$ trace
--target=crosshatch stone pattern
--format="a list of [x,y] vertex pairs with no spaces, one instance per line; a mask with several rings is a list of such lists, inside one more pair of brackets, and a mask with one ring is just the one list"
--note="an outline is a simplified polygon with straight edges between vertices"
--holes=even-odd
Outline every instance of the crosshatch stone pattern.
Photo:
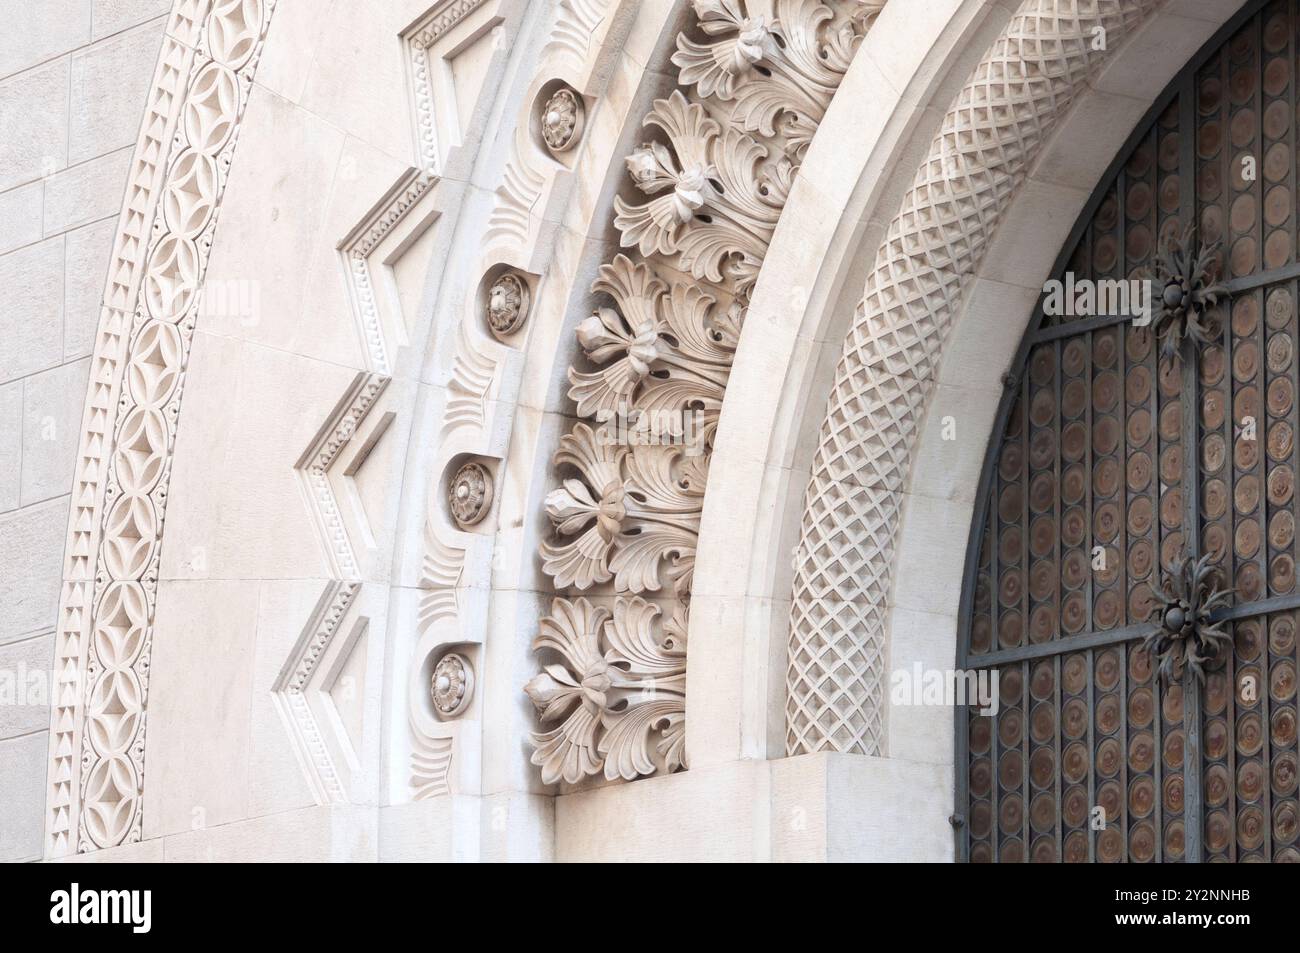
[[1161,4],[1161,0],[1025,0],[958,96],[885,237],[839,361],[807,492],[793,594],[786,708],[786,751],[790,756],[822,750],[879,755],[885,750],[884,696],[888,604],[898,527],[921,415],[932,389],[944,344],[963,295],[980,266],[1010,197],[1026,180],[1032,163],[1070,105],[1107,59],[1092,43],[1100,28],[1112,52]]
[[[1080,317],[1045,318],[1028,353],[988,486],[965,650],[970,667],[991,658],[1000,681],[1002,709],[993,717],[970,715],[959,770],[965,773],[965,851],[971,861],[1159,862],[1187,860],[1189,799],[1199,802],[1201,860],[1300,862],[1296,724],[1297,611],[1270,611],[1296,596],[1295,527],[1297,340],[1296,68],[1300,52],[1300,13],[1294,0],[1268,3],[1188,77],[1171,103],[1137,141],[1102,196],[1067,266],[1078,278],[1149,278],[1159,252],[1195,219],[1201,243],[1219,243],[1215,264],[1230,293],[1211,312],[1216,324],[1208,346],[1182,352],[1193,368],[1162,359],[1154,330],[1123,322],[1100,328]],[[1160,578],[1191,550],[1210,555],[1233,594],[1232,649],[1201,686],[1162,680],[1140,636],[1159,599]],[[1185,766],[1194,726],[1199,728],[1199,748],[1190,748],[1195,772]],[[1089,822],[1096,807],[1105,811],[1104,830]],[[1184,704],[1193,688],[1202,694],[1199,707]]]

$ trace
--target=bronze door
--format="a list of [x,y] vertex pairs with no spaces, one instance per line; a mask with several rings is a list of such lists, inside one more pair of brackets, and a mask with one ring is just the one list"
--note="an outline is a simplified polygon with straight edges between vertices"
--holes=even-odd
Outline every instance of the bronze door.
[[996,671],[1000,708],[990,717],[963,706],[957,712],[957,807],[953,819],[960,858],[973,861],[1300,861],[1296,720],[1297,628],[1300,600],[1295,567],[1298,379],[1297,68],[1300,63],[1300,0],[1253,3],[1183,74],[1121,157],[1081,222],[1060,280],[1151,279],[1156,295],[1152,326],[1139,328],[1128,314],[1037,315],[1020,351],[984,476],[963,601],[958,668]]

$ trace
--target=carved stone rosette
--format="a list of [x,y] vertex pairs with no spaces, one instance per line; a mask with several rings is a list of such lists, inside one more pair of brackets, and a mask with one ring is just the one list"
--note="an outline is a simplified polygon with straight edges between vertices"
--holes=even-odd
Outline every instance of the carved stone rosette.
[[[543,729],[531,736],[544,782],[578,784],[594,776],[623,781],[684,768],[686,640],[694,559],[713,439],[748,300],[800,162],[881,0],[694,0],[695,29],[679,36],[674,61],[681,87],[655,103],[644,123],[650,134],[625,160],[641,201],[615,200],[615,221],[624,250],[598,272],[594,312],[576,328],[582,355],[567,376],[579,419],[554,454],[558,484],[544,502],[554,533],[542,546],[543,567],[560,593],[579,589],[591,598],[556,598],[534,644],[546,665],[525,689],[540,712]],[[637,440],[613,422],[636,421]]]
[[580,140],[585,123],[585,108],[580,97],[570,89],[565,87],[556,91],[541,108],[540,125],[542,137],[548,149],[555,155],[571,150]]
[[452,652],[443,656],[435,665],[430,684],[430,690],[435,712],[439,719],[448,719],[457,717],[467,709],[473,697],[474,677],[472,665],[464,655]]
[[493,478],[487,467],[475,460],[461,466],[453,478],[448,493],[448,501],[452,516],[461,528],[469,528],[481,522],[490,510],[494,493]]
[[486,307],[486,319],[490,330],[497,339],[505,339],[523,327],[527,319],[530,305],[530,292],[526,280],[514,272],[507,271],[496,278],[488,289]]

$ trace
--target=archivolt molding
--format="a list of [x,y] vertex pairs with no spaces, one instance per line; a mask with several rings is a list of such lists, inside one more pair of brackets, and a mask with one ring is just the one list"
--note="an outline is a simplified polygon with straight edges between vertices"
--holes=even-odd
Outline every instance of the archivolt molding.
[[795,576],[787,692],[787,754],[823,750],[883,754],[887,611],[898,524],[919,426],[953,319],[1005,212],[1055,126],[1113,53],[1165,0],[1025,0],[989,54],[982,61],[950,109],[878,254],[838,366],[807,493]]
[[76,468],[56,649],[58,687],[51,725],[47,849],[50,855],[95,849],[140,839],[147,696],[162,531],[186,365],[195,327],[203,278],[245,106],[276,0],[178,0],[172,11],[128,181],[95,347]]
[[440,168],[439,146],[434,105],[435,97],[431,72],[430,52],[443,36],[484,4],[487,0],[453,0],[449,3],[437,4],[423,17],[403,33],[410,69],[411,90],[414,101],[416,140],[421,169],[436,173]]
[[506,344],[490,335],[488,317],[490,285],[508,267],[522,288],[546,269],[549,245],[542,237],[550,208],[561,208],[569,199],[576,184],[571,170],[549,153],[534,131],[537,110],[556,83],[568,84],[582,95],[596,95],[605,79],[596,70],[615,7],[611,0],[573,0],[548,9],[547,28],[536,76],[523,97],[510,153],[488,211],[480,267],[485,275],[447,336],[452,354],[436,431],[418,584],[420,592],[416,615],[418,634],[407,669],[408,722],[410,727],[409,788],[414,799],[474,792],[482,740],[473,715],[441,717],[431,704],[429,678],[438,660],[453,652],[473,663],[486,637],[495,523],[489,511],[472,525],[463,525],[454,518],[447,495],[453,476],[471,461],[490,479],[506,455],[512,419],[509,390],[516,386],[527,330],[512,331]]
[[862,36],[884,0],[693,0],[698,33],[679,36],[674,60],[681,87],[655,103],[644,123],[648,139],[625,160],[638,200],[616,199],[615,221],[624,253],[602,267],[593,289],[600,303],[577,330],[582,359],[569,371],[570,393],[580,419],[562,440],[554,459],[560,484],[544,500],[553,535],[542,546],[543,567],[559,592],[588,592],[589,596],[556,598],[534,646],[547,664],[526,687],[544,726],[531,737],[544,783],[579,783],[595,776],[622,781],[684,768],[686,636],[694,559],[713,437],[748,300],[795,172]]

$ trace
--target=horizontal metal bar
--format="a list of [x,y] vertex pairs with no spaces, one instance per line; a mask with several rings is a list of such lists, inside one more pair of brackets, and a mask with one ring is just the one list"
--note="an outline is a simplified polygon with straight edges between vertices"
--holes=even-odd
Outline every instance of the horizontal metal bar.
[[1275,612],[1300,609],[1300,593],[1273,597],[1218,609],[1211,613],[1211,622],[1238,620]]
[[[982,668],[1047,657],[1095,648],[1100,648],[1144,637],[1153,631],[1155,623],[1141,623],[1114,630],[1097,631],[1047,642],[1015,647],[981,655],[969,655],[967,662],[969,668]],[[1210,616],[1211,622],[1234,621],[1282,611],[1300,609],[1300,593],[1268,598],[1217,609]]]
[[1030,337],[1031,343],[1035,345],[1075,336],[1121,324],[1131,322],[1135,316],[1122,314],[1099,316],[1073,321],[1064,324],[1047,327],[1034,332]]
[[[1120,314],[1096,316],[1042,328],[1033,332],[1029,337],[1031,344],[1035,345],[1075,336],[1129,322],[1134,319],[1135,315]],[[1300,277],[1300,261],[1271,270],[1242,276],[1223,283],[1228,295],[1236,295]]]
[[1155,627],[1150,623],[1144,623],[1113,630],[1098,631],[1051,641],[1005,649],[981,655],[970,655],[968,664],[972,669],[1046,657],[1126,642],[1149,634]]
[[1230,295],[1234,295],[1284,281],[1300,277],[1300,262],[1266,271],[1247,275],[1225,282],[1224,286]]

